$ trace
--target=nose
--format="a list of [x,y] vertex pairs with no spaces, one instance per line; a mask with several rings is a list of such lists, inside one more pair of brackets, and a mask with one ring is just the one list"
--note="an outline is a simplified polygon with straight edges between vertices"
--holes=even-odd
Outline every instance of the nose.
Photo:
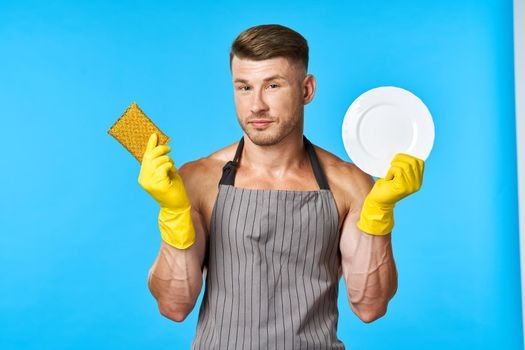
[[255,114],[259,113],[263,111],[267,111],[268,110],[268,106],[264,100],[262,89],[258,89],[260,90],[255,90],[253,94],[252,95],[251,104],[251,108],[250,108],[252,113]]

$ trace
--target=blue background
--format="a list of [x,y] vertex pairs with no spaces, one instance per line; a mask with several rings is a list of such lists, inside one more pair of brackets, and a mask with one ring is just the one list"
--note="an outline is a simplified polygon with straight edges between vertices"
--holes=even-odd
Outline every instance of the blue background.
[[398,204],[392,241],[399,274],[399,287],[386,316],[370,324],[363,323],[350,311],[341,278],[339,336],[349,349],[518,349],[522,347],[513,74],[512,0],[379,1],[293,2],[143,2],[131,1],[47,2],[0,1],[0,148],[2,153],[0,179],[0,349],[187,349],[195,332],[199,304],[182,324],[163,318],[147,288],[147,273],[158,252],[160,237],[156,224],[158,206],[137,183],[139,164],[106,131],[133,100],[171,137],[172,156],[177,166],[208,154],[235,141],[242,135],[235,116],[228,57],[230,44],[241,31],[256,24],[275,23],[287,25],[305,35],[310,45],[310,71],[318,78],[315,100],[305,108],[305,134],[316,144],[348,161],[341,138],[342,119],[351,102],[366,90],[389,84],[410,90],[423,100],[433,115],[436,129],[434,148],[426,162],[424,183],[421,191]]

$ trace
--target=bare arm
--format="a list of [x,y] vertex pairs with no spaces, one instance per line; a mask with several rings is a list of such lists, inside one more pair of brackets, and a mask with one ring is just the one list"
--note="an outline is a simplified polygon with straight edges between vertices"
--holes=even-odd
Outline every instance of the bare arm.
[[181,323],[193,309],[202,287],[202,267],[205,254],[206,240],[204,220],[199,210],[198,194],[194,186],[194,178],[191,174],[191,163],[186,163],[178,171],[184,183],[191,205],[191,214],[196,234],[195,243],[187,249],[177,249],[161,240],[161,244],[158,256],[149,271],[148,284],[149,289],[157,301],[160,313],[166,317]]
[[379,236],[367,234],[361,231],[356,225],[359,219],[362,205],[366,196],[374,184],[372,177],[358,169],[355,177],[356,181],[352,193],[352,202],[342,227],[340,246],[342,258],[342,269],[346,287],[349,304],[354,313],[364,322],[369,323],[381,317],[386,314],[388,302],[395,294],[397,290],[397,271],[392,250],[390,233],[384,236]]

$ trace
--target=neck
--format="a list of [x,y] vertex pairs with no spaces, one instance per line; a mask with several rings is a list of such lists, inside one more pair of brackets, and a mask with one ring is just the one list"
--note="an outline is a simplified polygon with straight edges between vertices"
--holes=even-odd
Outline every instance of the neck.
[[301,168],[308,160],[308,157],[303,140],[303,130],[301,129],[296,132],[292,132],[277,144],[266,146],[261,146],[254,144],[244,133],[244,145],[241,157],[241,163],[252,171],[258,173],[273,177],[283,177],[289,170]]

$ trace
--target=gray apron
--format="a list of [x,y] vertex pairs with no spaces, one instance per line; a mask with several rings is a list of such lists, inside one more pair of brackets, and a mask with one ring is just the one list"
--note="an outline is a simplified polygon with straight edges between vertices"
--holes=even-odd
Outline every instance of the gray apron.
[[238,188],[234,186],[236,170],[244,143],[244,137],[240,140],[234,159],[225,164],[211,218],[211,227],[205,261],[207,270],[205,287],[192,348],[205,350],[244,349],[346,349],[336,335],[338,319],[337,301],[341,259],[338,247],[339,240],[337,207],[313,147],[309,140],[303,135],[303,140],[320,190],[304,191]]

